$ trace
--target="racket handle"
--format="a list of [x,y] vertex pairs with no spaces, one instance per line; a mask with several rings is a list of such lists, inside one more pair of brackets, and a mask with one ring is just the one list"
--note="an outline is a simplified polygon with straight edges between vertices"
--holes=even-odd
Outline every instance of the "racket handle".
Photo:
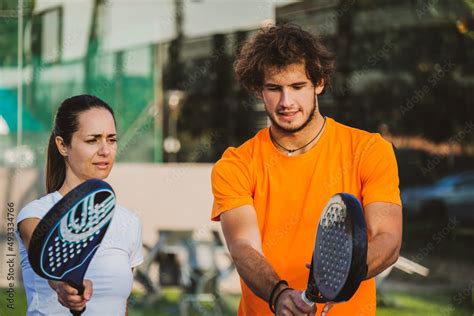
[[70,309],[71,314],[74,316],[78,316],[82,315],[82,314],[86,309],[86,307],[84,307],[81,311],[77,311],[73,310]]
[[314,304],[315,303],[311,301],[307,298],[306,293],[306,291],[303,291],[301,294],[301,299],[309,306],[313,306]]
[[[83,295],[85,289],[83,285],[84,284],[74,284],[73,287],[75,287],[78,291],[78,295]],[[79,311],[73,310],[70,309],[71,314],[74,316],[78,316],[82,315],[82,314],[86,309],[86,307],[83,308],[83,309]]]

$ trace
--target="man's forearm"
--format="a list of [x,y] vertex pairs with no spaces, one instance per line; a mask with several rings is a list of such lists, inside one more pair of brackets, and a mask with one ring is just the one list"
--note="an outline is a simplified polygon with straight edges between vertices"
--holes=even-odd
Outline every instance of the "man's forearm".
[[273,287],[280,279],[270,264],[263,255],[250,245],[244,242],[237,242],[232,246],[231,253],[238,272],[246,284],[254,293],[256,295],[266,301],[268,301]]
[[396,262],[399,256],[400,246],[396,238],[394,238],[392,234],[387,233],[383,233],[374,237],[369,241],[368,246],[368,270],[367,279],[374,277]]

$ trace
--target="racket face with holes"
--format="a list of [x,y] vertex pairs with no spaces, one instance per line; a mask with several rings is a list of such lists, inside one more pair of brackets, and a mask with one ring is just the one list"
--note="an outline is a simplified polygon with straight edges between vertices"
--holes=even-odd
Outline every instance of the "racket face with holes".
[[312,288],[313,286],[314,301],[321,302],[333,301],[337,302],[349,300],[356,291],[366,274],[367,242],[367,230],[362,206],[355,196],[345,193],[340,193],[333,196],[325,207],[319,222],[315,248],[313,254],[311,271],[313,279]]
[[81,286],[87,269],[106,232],[114,213],[115,205],[115,195],[113,190],[106,182],[96,179],[92,179],[83,183],[67,194],[51,208],[36,227],[31,239],[28,254],[30,263],[34,271],[39,275],[47,279],[65,281],[77,288]]

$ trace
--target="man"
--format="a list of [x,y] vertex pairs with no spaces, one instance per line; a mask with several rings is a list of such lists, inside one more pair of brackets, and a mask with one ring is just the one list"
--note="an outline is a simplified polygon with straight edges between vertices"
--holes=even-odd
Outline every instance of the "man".
[[345,303],[318,305],[318,312],[331,315],[375,315],[375,276],[397,261],[401,244],[402,224],[401,205],[399,195],[397,166],[392,147],[381,136],[345,126],[320,114],[317,97],[328,83],[333,70],[333,58],[317,38],[293,25],[264,28],[244,45],[235,64],[236,77],[244,87],[258,95],[264,103],[271,125],[237,148],[229,147],[213,168],[212,181],[214,200],[212,220],[220,220],[229,249],[241,278],[242,294],[238,315],[272,315],[269,305],[276,310],[276,315],[315,315],[315,307],[308,306],[301,298],[301,292],[306,288],[308,277],[307,263],[311,261],[318,220],[325,205],[332,195],[339,192],[347,192],[357,196],[363,205],[368,229],[368,275],[352,299]]

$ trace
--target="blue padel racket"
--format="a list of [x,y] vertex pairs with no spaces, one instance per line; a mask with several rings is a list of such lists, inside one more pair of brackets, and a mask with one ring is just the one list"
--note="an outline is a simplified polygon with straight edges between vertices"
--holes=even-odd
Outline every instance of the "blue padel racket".
[[356,197],[347,193],[338,193],[331,198],[325,207],[319,222],[315,245],[309,274],[307,290],[302,293],[302,299],[310,305],[317,303],[348,301],[352,297],[367,274],[367,229],[362,206]]
[[[29,246],[28,257],[33,270],[42,277],[47,279],[66,282],[78,290],[80,296],[84,293],[83,281],[85,273],[107,230],[114,213],[116,199],[114,192],[110,185],[101,180],[91,179],[81,184],[67,194],[51,208],[38,224],[33,233]],[[70,311],[74,315],[81,315],[84,311]]]

